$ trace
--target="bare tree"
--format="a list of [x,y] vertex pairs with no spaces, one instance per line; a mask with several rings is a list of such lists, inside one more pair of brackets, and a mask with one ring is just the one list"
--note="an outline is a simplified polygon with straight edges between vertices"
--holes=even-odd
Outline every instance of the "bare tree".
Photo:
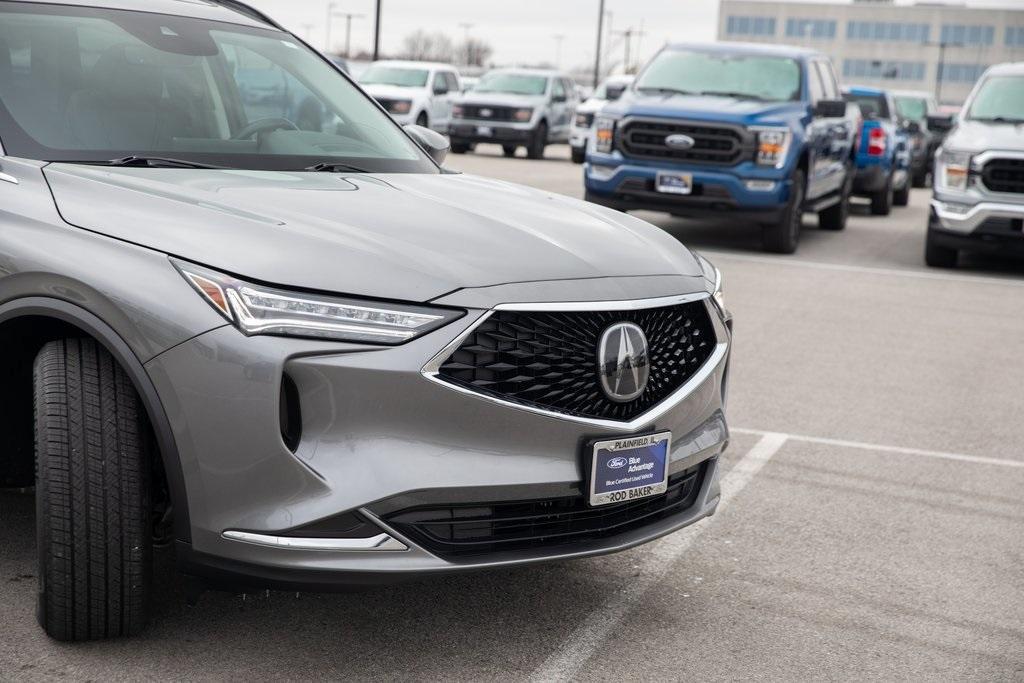
[[456,53],[464,62],[467,66],[485,66],[493,53],[493,48],[489,43],[481,39],[471,37],[467,37],[457,48]]
[[451,39],[445,34],[438,32],[429,33],[421,29],[406,36],[403,40],[402,56],[406,59],[415,60],[450,62],[454,60],[455,52],[454,45]]

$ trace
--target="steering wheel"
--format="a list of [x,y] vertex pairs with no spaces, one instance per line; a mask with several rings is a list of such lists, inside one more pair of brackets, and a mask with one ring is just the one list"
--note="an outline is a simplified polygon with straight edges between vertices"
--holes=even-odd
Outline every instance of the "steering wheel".
[[284,118],[273,117],[256,120],[246,126],[232,137],[233,140],[246,140],[257,134],[282,129],[288,129],[299,132],[300,128],[293,122]]

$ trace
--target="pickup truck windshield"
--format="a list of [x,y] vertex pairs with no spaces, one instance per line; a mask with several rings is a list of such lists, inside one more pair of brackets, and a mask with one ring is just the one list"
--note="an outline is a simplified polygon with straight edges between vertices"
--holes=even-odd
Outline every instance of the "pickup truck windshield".
[[437,168],[384,112],[327,62],[282,31],[153,13],[50,4],[0,2],[0,138],[8,155],[42,160],[99,163],[139,157],[174,159],[178,168],[198,165],[261,170],[297,170],[325,163],[378,172],[438,172]]
[[927,117],[927,101],[923,98],[904,96],[896,96],[896,106],[898,113],[901,118],[913,121],[924,121]]
[[486,74],[472,90],[477,93],[501,93],[538,96],[546,94],[548,81],[547,77],[522,74],[503,73]]
[[362,84],[370,84],[391,85],[405,87],[425,87],[430,73],[426,70],[402,68],[378,65],[369,67],[359,79]]
[[971,105],[967,118],[971,120],[976,120],[1017,123],[1024,122],[1024,76],[993,76],[986,79],[981,86]]
[[801,96],[801,67],[797,61],[789,58],[737,53],[718,53],[682,50],[665,50],[657,55],[638,78],[635,89],[643,92],[652,91],[667,94],[713,95],[768,101],[798,101]]

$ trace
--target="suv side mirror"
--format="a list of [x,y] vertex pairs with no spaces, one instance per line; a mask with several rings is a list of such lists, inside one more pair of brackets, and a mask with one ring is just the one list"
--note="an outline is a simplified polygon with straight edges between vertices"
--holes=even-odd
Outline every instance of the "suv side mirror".
[[450,144],[447,137],[428,128],[412,124],[403,127],[406,133],[439,165],[443,164],[450,149]]
[[817,118],[842,118],[846,116],[847,104],[846,100],[833,100],[821,99],[813,106],[813,116]]
[[954,124],[953,116],[949,115],[927,115],[927,127],[932,131],[944,133],[949,131],[953,128]]

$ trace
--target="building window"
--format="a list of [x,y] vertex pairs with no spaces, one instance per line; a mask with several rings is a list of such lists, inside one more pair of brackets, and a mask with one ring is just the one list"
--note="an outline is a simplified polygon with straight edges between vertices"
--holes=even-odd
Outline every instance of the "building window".
[[805,38],[828,39],[834,38],[836,34],[836,21],[798,18],[789,18],[786,23],[786,36],[790,37]]
[[851,21],[847,25],[847,39],[851,40],[925,43],[929,41],[930,35],[930,28],[929,24],[889,22]]
[[727,20],[726,32],[728,35],[743,36],[774,36],[776,28],[776,20],[772,17],[750,16],[729,16]]
[[896,61],[870,60],[864,59],[846,59],[843,64],[843,78],[860,78],[878,80],[924,81],[926,72],[925,62]]
[[1013,47],[1024,47],[1024,26],[1019,27],[1006,27],[1005,42],[1006,46]]
[[956,45],[981,46],[993,45],[995,30],[994,26],[975,25],[943,24],[941,32],[941,42]]
[[977,81],[986,70],[986,66],[982,64],[952,63],[945,63],[941,68],[940,80],[943,82],[958,83],[973,83]]

